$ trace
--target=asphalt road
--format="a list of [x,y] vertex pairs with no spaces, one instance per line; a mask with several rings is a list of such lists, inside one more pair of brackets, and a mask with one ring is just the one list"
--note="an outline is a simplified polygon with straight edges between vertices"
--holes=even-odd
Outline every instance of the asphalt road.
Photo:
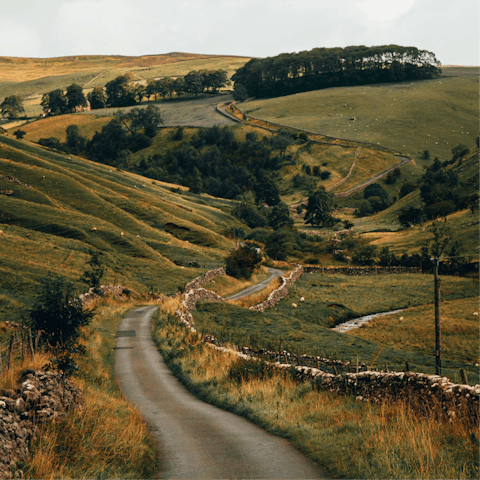
[[247,288],[237,293],[225,298],[230,300],[234,300],[248,296],[258,292],[266,288],[273,279],[278,277],[284,274],[284,272],[280,270],[268,267],[267,267],[271,275],[265,280],[257,284]]
[[[314,463],[299,451],[287,440],[273,436],[245,419],[207,404],[194,397],[173,375],[164,363],[151,338],[151,319],[157,307],[145,306],[128,313],[119,325],[115,365],[116,378],[126,398],[138,408],[151,429],[159,450],[160,466],[155,478],[213,478],[217,479],[226,478],[330,478],[327,471]],[[130,334],[135,331],[135,336],[119,336]]]

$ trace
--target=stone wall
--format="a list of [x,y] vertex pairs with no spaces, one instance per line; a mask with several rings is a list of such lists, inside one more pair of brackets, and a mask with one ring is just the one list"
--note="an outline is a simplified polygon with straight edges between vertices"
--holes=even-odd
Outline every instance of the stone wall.
[[384,267],[379,266],[363,267],[326,267],[307,265],[303,267],[305,273],[319,273],[332,274],[355,275],[369,275],[392,274],[415,273],[421,273],[421,267],[404,267],[400,266]]
[[269,308],[276,304],[288,294],[288,287],[297,281],[304,272],[304,267],[301,265],[297,265],[295,269],[291,272],[288,277],[283,276],[281,277],[282,285],[277,289],[270,293],[266,300],[254,306],[249,308],[253,310],[257,310],[263,312],[267,308]]
[[207,283],[211,281],[214,277],[225,275],[225,271],[223,267],[208,271],[202,276],[197,277],[192,281],[185,285],[185,292],[189,292],[190,290],[198,288]]
[[106,286],[103,285],[99,287],[100,291],[100,294],[95,293],[93,287],[89,289],[87,293],[79,295],[79,298],[83,306],[87,305],[102,296],[105,296],[109,294],[119,298],[122,296],[124,290],[124,286],[116,286],[112,285]]
[[[309,381],[313,382],[316,388],[333,392],[342,395],[354,395],[358,401],[368,401],[374,403],[402,401],[421,414],[428,415],[435,414],[451,421],[456,417],[469,418],[477,427],[479,423],[479,411],[480,385],[473,386],[454,384],[445,377],[414,372],[380,372],[367,370],[357,373],[331,374],[320,369],[304,366],[298,366],[288,363],[268,362],[284,373],[294,371],[294,375],[297,380],[302,382]],[[250,356],[251,350],[246,346],[239,352],[230,348],[221,347],[210,341],[210,347],[223,351],[236,354],[240,357],[254,361],[259,359]],[[336,361],[329,361],[335,364]]]
[[20,386],[15,390],[0,389],[0,479],[21,478],[24,473],[20,470],[15,471],[15,464],[17,460],[27,460],[29,456],[28,444],[33,438],[38,430],[38,426],[45,422],[55,420],[62,417],[66,411],[72,408],[84,409],[84,400],[81,392],[77,387],[67,380],[62,380],[60,374],[52,372],[30,371],[23,374]]

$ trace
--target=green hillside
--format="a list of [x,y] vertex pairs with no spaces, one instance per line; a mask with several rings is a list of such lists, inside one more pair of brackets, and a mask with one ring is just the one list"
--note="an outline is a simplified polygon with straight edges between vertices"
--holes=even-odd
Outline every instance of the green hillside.
[[438,79],[411,82],[332,88],[265,100],[256,100],[238,104],[243,112],[254,117],[334,137],[377,144],[392,148],[399,152],[411,154],[417,160],[425,149],[429,150],[432,157],[438,156],[442,161],[451,158],[451,149],[461,143],[473,148],[478,132],[478,69],[473,67],[446,68]]
[[[2,273],[0,277],[0,315],[6,319],[15,319],[24,305],[30,302],[35,291],[37,281],[49,271],[63,275],[75,282],[80,292],[88,288],[78,281],[83,272],[91,249],[100,252],[102,261],[108,268],[104,284],[120,284],[141,294],[153,289],[156,293],[173,294],[187,282],[206,270],[219,266],[234,244],[221,234],[227,229],[241,224],[229,215],[230,203],[203,195],[193,195],[175,186],[151,180],[77,157],[58,154],[43,148],[2,136],[0,140],[0,212],[0,258]],[[184,268],[173,263],[187,263],[197,261],[203,268]]]

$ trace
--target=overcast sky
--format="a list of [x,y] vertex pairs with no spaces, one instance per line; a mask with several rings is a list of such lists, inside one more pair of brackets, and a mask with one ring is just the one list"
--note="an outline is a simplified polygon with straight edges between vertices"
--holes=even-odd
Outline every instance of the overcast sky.
[[286,52],[297,52],[318,47],[344,47],[350,45],[375,45],[396,44],[416,47],[434,52],[442,64],[479,65],[479,0],[334,0],[113,0],[0,0],[0,56],[47,57],[87,54],[111,54],[128,55],[161,54],[175,51],[208,54],[223,54],[264,57]]

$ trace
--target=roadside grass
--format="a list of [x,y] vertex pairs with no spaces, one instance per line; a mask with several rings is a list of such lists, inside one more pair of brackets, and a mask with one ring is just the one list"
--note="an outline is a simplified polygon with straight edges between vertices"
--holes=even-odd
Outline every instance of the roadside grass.
[[198,336],[189,332],[175,320],[161,312],[156,312],[154,338],[170,369],[191,392],[204,401],[247,418],[273,434],[287,438],[312,459],[327,468],[337,478],[478,478],[478,429],[472,426],[466,418],[458,418],[451,424],[444,424],[433,418],[421,418],[400,403],[380,406],[356,402],[353,397],[343,397],[329,392],[317,391],[310,383],[298,384],[287,375],[273,374],[272,378],[237,381],[229,378],[229,370],[242,364],[234,354],[220,352],[199,342]]
[[123,316],[133,305],[119,302],[108,297],[98,302],[95,310],[96,314],[91,324],[83,329],[83,341],[87,349],[87,356],[78,360],[79,370],[79,378],[73,381],[81,388],[85,398],[86,408],[82,411],[69,411],[63,419],[44,427],[32,446],[31,457],[26,463],[25,475],[30,478],[150,478],[157,467],[157,453],[155,445],[140,414],[132,405],[125,401],[115,381],[114,366],[114,348],[117,325]]
[[246,308],[256,305],[264,301],[268,298],[269,294],[281,286],[281,282],[280,278],[276,278],[272,280],[268,286],[259,292],[255,294],[235,300],[229,300],[228,302],[234,305]]
[[[21,184],[0,179],[0,188],[14,191],[12,195],[1,195],[0,238],[0,263],[5,274],[0,276],[0,314],[9,320],[17,320],[22,307],[31,303],[35,294],[37,282],[50,271],[74,282],[79,291],[85,291],[87,286],[79,282],[91,250],[100,252],[102,261],[106,267],[106,275],[102,283],[126,286],[136,295],[145,296],[149,290],[168,295],[175,293],[190,280],[210,269],[219,266],[235,244],[222,235],[233,226],[240,227],[241,223],[229,215],[231,203],[203,195],[195,195],[162,183],[76,157],[57,153],[3,136],[0,145],[0,172],[5,178],[8,174]],[[172,261],[191,262],[193,258],[203,266],[199,269],[178,267]]]
[[260,266],[253,274],[250,280],[241,279],[237,279],[228,275],[223,275],[215,278],[202,287],[206,289],[214,292],[223,297],[232,295],[244,289],[261,282],[270,276],[268,269],[264,266]]
[[[461,143],[473,148],[478,132],[478,69],[474,67],[463,67],[451,72],[446,67],[442,76],[434,80],[401,83],[332,88],[271,99],[250,101],[238,104],[246,114],[266,120],[340,138],[377,144],[392,148],[401,153],[409,153],[418,161],[423,150],[429,150],[432,158],[438,156],[441,161],[451,159],[451,149]],[[421,166],[426,162],[420,161]]]
[[[413,307],[399,313],[373,319],[359,328],[352,330],[346,333],[398,349],[403,348],[431,354],[431,345],[435,345],[435,307],[433,303],[417,307]],[[479,363],[479,328],[478,324],[479,302],[479,296],[469,298],[446,301],[441,301],[441,329],[442,357],[475,363]]]

